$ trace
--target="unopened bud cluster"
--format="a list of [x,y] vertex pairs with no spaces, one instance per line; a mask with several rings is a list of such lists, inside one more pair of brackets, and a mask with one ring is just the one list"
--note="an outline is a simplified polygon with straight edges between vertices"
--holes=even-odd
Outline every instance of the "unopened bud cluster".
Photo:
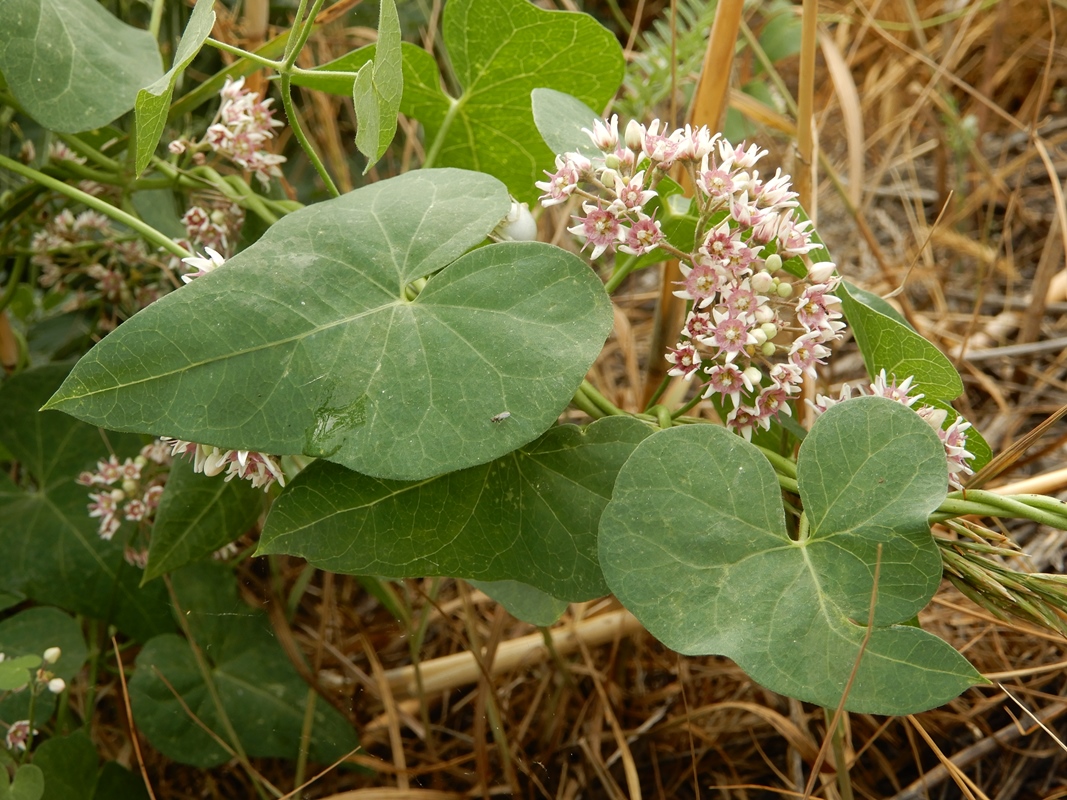
[[[833,262],[812,263],[806,255],[820,247],[813,239],[811,224],[797,215],[797,196],[780,170],[765,181],[754,167],[767,152],[755,146],[735,146],[703,127],[670,130],[657,120],[647,127],[631,121],[620,140],[617,116],[606,123],[598,119],[587,133],[602,155],[591,159],[574,152],[556,156],[557,171],[536,185],[546,193],[539,199],[547,207],[580,196],[584,213],[569,230],[592,246],[592,258],[616,250],[638,256],[657,248],[680,260],[683,278],[674,294],[692,302],[677,345],[666,353],[671,375],[699,379],[704,397],[718,397],[729,426],[749,439],[757,426],[766,429],[780,413],[791,413],[789,401],[798,394],[805,375],[813,376],[844,328],[834,292],[840,283]],[[687,253],[668,242],[649,207],[666,172],[677,165],[687,171],[696,190],[692,205],[697,221],[693,250]]]

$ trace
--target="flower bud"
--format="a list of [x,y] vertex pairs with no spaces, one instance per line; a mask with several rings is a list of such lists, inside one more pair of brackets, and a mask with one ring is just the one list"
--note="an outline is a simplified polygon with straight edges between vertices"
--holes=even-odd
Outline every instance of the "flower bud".
[[778,334],[778,328],[773,322],[767,322],[762,324],[758,330],[763,332],[767,340],[774,339]]
[[600,171],[599,179],[602,184],[610,189],[616,185],[616,181],[620,179],[619,173],[615,170],[610,168],[606,168]]
[[636,120],[631,119],[628,123],[625,130],[624,138],[626,146],[631,150],[636,151],[640,151],[643,145],[645,130]]
[[512,202],[510,211],[508,215],[497,228],[495,232],[501,239],[512,241],[535,241],[537,237],[537,225],[526,203]]
[[47,685],[49,690],[54,694],[60,694],[65,690],[66,686],[65,681],[60,678],[54,678],[49,681]]
[[760,349],[761,354],[766,357],[770,357],[774,355],[776,351],[776,347],[774,343],[770,341],[766,341]]
[[811,267],[808,271],[807,278],[811,283],[818,284],[823,284],[833,275],[835,268],[835,264],[831,262],[818,262]]
[[761,346],[769,339],[762,328],[757,328],[752,330],[751,334],[757,346]]
[[138,493],[139,485],[137,482],[131,479],[125,479],[122,484],[122,489],[127,496],[132,496]]
[[126,498],[126,494],[122,490],[118,489],[113,489],[110,493],[111,498],[116,502],[121,502]]
[[765,260],[765,268],[768,272],[772,273],[781,269],[783,264],[781,257],[776,253],[768,256]]
[[765,271],[761,271],[752,276],[750,282],[751,288],[759,294],[764,294],[773,288],[774,280],[770,273]]
[[55,646],[46,649],[42,657],[44,662],[48,664],[55,664],[61,656],[61,648]]
[[760,369],[753,365],[751,365],[742,372],[744,378],[753,386],[759,386],[762,380],[763,375]]
[[617,172],[622,164],[621,160],[617,154],[612,153],[605,156],[604,162],[607,169]]
[[779,297],[783,299],[787,299],[793,295],[793,288],[791,284],[786,282],[780,282],[776,292]]
[[[776,317],[776,314],[774,309],[768,305],[762,305],[754,310],[754,316],[757,323],[761,324],[773,322]],[[771,290],[776,292],[776,287]]]

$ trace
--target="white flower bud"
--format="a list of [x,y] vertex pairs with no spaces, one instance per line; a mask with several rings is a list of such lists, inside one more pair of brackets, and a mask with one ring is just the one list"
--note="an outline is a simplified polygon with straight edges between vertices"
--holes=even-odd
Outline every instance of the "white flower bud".
[[[45,663],[50,664],[55,664],[61,656],[61,648],[53,646],[45,650],[42,658]],[[2,660],[2,655],[0,655],[0,660]]]
[[113,489],[110,493],[111,498],[116,502],[121,502],[126,498],[126,494],[122,490],[118,489]]
[[782,268],[782,258],[777,254],[770,254],[765,260],[765,268],[767,271],[772,273]]
[[742,373],[744,379],[754,387],[759,386],[762,380],[763,375],[760,369],[754,365],[750,365]]
[[625,143],[628,148],[634,151],[640,151],[643,145],[645,130],[636,120],[631,119],[627,124],[624,136]]
[[768,305],[761,305],[755,310],[754,315],[756,322],[760,324],[766,323],[774,321],[776,314],[773,308]]
[[139,485],[137,482],[131,479],[125,479],[122,484],[122,488],[126,495],[131,496],[138,493]]
[[774,339],[778,334],[778,328],[773,322],[766,322],[761,325],[759,329],[765,336],[767,340]]
[[761,328],[757,328],[752,330],[751,334],[757,346],[762,346],[768,339],[766,334]]
[[54,678],[49,681],[47,685],[49,690],[54,694],[60,694],[65,690],[66,686],[65,681],[60,678]]
[[831,262],[818,262],[811,267],[808,271],[807,278],[812,284],[820,284],[824,283],[832,276],[835,269],[835,264]]
[[622,164],[622,161],[616,154],[612,153],[605,156],[604,162],[606,168],[617,172]]
[[606,168],[600,171],[599,179],[602,184],[610,189],[615,186],[617,181],[621,179],[618,172],[611,168]]
[[779,297],[783,299],[787,299],[793,295],[793,288],[791,284],[786,282],[781,282],[778,286],[776,292]]
[[774,286],[774,279],[769,272],[761,271],[752,276],[750,282],[751,288],[759,294],[763,294],[769,291]]
[[537,237],[537,224],[531,213],[527,204],[513,201],[508,215],[502,223],[496,228],[496,234],[502,239],[512,241],[535,241]]
[[770,357],[774,355],[776,351],[776,347],[774,343],[770,341],[764,343],[760,349],[761,354],[766,357]]

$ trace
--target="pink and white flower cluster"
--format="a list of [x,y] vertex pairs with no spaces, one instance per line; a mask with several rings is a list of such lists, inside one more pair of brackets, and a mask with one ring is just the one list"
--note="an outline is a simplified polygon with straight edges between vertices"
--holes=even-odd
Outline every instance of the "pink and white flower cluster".
[[229,481],[236,477],[250,481],[255,488],[268,489],[276,480],[281,486],[285,486],[285,476],[276,457],[253,451],[241,450],[222,450],[217,447],[190,442],[178,439],[164,438],[160,440],[168,447],[173,455],[191,457],[194,463],[194,471],[209,476],[216,476],[225,471],[226,475],[225,480]]
[[[126,458],[121,464],[114,454],[98,462],[96,470],[82,472],[77,479],[77,483],[99,490],[90,493],[89,516],[99,520],[99,536],[109,541],[120,528],[123,521],[150,524],[158,507],[167,475],[165,468],[170,464],[170,454],[157,443],[143,447],[136,458]],[[126,545],[126,561],[143,569],[147,556],[147,549]]]
[[[967,442],[966,432],[972,425],[958,415],[950,425],[944,426],[948,414],[947,410],[928,405],[915,405],[925,396],[920,393],[913,394],[913,377],[908,377],[898,385],[895,380],[890,383],[883,369],[868,388],[859,387],[855,396],[875,396],[887,398],[912,409],[933,428],[943,444],[948,462],[948,482],[952,489],[963,489],[963,479],[974,472],[967,462],[974,457],[966,448]],[[836,398],[817,394],[815,401],[807,401],[818,416],[833,406],[853,398],[853,388],[846,383]]]
[[179,139],[171,142],[168,147],[171,153],[178,155],[188,152],[192,152],[194,162],[203,163],[207,152],[213,152],[227,159],[240,169],[252,172],[265,187],[272,177],[281,177],[279,166],[287,160],[284,156],[270,152],[267,144],[274,136],[274,128],[283,127],[284,123],[273,118],[272,99],[260,100],[258,93],[250,91],[244,87],[245,78],[234,81],[229,77],[220,93],[222,101],[219,111],[200,142]]
[[[668,351],[669,374],[690,379],[697,375],[706,398],[716,396],[727,413],[726,424],[749,439],[757,426],[766,429],[780,413],[791,413],[790,401],[799,393],[805,376],[814,376],[845,327],[834,292],[841,282],[831,261],[812,263],[808,254],[821,246],[814,241],[811,224],[797,214],[798,203],[787,176],[778,171],[765,180],[754,167],[767,152],[755,146],[734,145],[704,127],[669,129],[657,120],[646,127],[631,120],[620,140],[617,116],[606,123],[598,119],[587,133],[603,156],[591,159],[574,152],[556,156],[557,171],[536,185],[545,192],[540,202],[547,207],[580,196],[584,214],[570,230],[593,246],[592,257],[616,250],[639,256],[657,247],[680,261],[683,278],[675,294],[693,303],[676,346]],[[696,190],[691,212],[698,218],[693,250],[685,253],[666,240],[657,220],[645,210],[667,170],[679,165],[687,171]],[[782,268],[789,260],[791,272]]]

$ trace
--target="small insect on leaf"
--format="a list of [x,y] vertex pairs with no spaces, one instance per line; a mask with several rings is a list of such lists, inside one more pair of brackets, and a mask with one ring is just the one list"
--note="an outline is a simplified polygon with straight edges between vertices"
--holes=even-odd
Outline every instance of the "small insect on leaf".
[[503,421],[511,416],[511,411],[503,411],[493,416],[490,421],[494,423],[498,423]]

